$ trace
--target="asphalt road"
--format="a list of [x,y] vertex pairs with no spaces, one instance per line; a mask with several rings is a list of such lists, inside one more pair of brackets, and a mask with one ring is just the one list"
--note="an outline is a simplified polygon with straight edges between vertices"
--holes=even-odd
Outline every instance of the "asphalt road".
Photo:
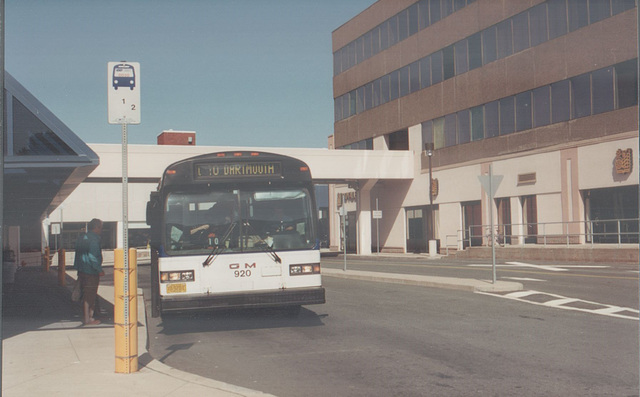
[[[562,395],[567,396],[638,395],[638,321],[572,310],[565,310],[469,292],[349,280],[324,277],[328,303],[304,308],[298,318],[290,318],[278,311],[262,310],[165,316],[148,321],[151,356],[175,368],[234,384],[282,396],[373,396]],[[497,273],[502,277],[516,277],[545,281],[522,281],[527,288],[593,301],[624,306],[637,310],[637,268],[602,268],[549,270],[560,264],[544,264],[547,268],[507,265]],[[420,263],[395,260],[391,262],[347,261],[351,269],[357,266],[383,271],[388,265],[396,272],[407,272],[466,277],[491,278],[491,270],[481,263],[443,261]],[[148,266],[139,266],[140,287],[148,288]],[[337,258],[323,260],[323,267],[341,267],[342,261]]]

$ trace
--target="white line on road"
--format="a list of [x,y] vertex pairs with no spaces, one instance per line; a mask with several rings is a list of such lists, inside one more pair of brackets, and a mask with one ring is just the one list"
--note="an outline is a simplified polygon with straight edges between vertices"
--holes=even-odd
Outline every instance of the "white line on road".
[[[622,307],[594,302],[573,298],[569,298],[554,294],[531,290],[519,291],[503,295],[495,293],[476,291],[476,293],[498,297],[537,305],[561,309],[577,311],[600,315],[633,320],[638,321],[640,313],[637,309]],[[525,299],[527,297],[533,295],[541,296],[549,296],[548,300],[542,302]],[[583,304],[583,306],[601,306],[601,308],[589,309],[583,307],[573,306],[568,306],[568,304]]]
[[532,278],[516,277],[501,277],[501,279],[506,279],[518,281],[535,281],[544,282],[548,280],[545,280]]
[[514,265],[524,267],[528,267],[552,271],[567,271],[567,269],[565,269],[553,266],[539,265],[525,263],[519,262],[505,262],[510,265]]

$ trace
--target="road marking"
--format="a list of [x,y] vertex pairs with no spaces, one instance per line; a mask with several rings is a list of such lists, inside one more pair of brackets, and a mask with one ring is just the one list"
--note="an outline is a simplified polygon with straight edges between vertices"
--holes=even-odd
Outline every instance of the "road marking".
[[[583,300],[574,298],[570,298],[559,295],[532,290],[518,291],[506,294],[476,291],[476,293],[486,295],[518,301],[531,304],[567,310],[579,311],[588,313],[638,321],[640,313],[637,309],[629,308]],[[530,300],[525,298],[536,295],[536,300]],[[588,306],[594,306],[597,308],[584,308]]]
[[532,278],[520,277],[501,277],[501,279],[506,279],[518,281],[535,281],[544,282],[548,280],[545,280]]
[[539,265],[525,263],[519,262],[506,262],[507,264],[519,266],[524,267],[528,267],[552,271],[567,271],[567,269],[565,269],[553,266]]
[[560,267],[565,268],[587,268],[587,269],[591,268],[595,269],[604,268],[608,268],[611,266],[597,265],[563,265]]

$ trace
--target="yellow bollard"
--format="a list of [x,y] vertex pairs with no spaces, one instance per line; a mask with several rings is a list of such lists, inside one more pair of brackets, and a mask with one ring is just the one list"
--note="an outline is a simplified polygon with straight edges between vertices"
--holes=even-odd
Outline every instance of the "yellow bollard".
[[61,248],[58,252],[58,281],[59,285],[64,287],[66,284],[66,274],[65,265],[66,267],[65,258],[65,250]]
[[[130,373],[138,371],[138,352],[137,323],[138,319],[137,312],[137,252],[134,248],[129,250],[129,267],[128,272],[125,272],[124,265],[124,249],[115,249],[114,254],[114,294],[115,292],[114,309],[115,347],[116,365],[116,373]],[[125,297],[125,274],[128,274],[128,292]]]

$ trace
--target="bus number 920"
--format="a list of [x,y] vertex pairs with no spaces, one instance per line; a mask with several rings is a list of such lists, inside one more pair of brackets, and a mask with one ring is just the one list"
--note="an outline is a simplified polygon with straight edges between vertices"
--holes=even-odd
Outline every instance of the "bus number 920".
[[234,273],[234,275],[236,278],[241,277],[250,277],[251,275],[251,270],[235,270]]

